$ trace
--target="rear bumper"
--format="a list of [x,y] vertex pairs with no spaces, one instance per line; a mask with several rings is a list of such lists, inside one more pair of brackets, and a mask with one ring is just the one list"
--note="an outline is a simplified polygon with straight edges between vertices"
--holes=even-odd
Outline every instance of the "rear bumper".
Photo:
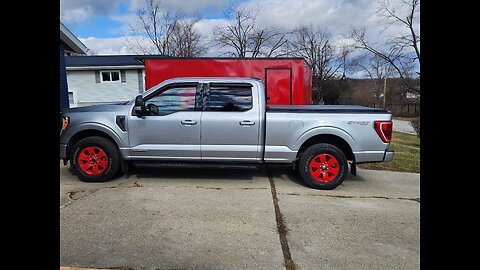
[[67,153],[66,155],[67,150],[65,149],[67,149],[67,145],[65,144],[60,144],[60,159],[66,159],[67,157]]
[[394,150],[390,149],[386,149],[388,150],[385,150],[385,154],[383,160],[385,162],[389,162],[393,160],[394,156]]
[[385,149],[387,150],[379,151],[370,151],[354,152],[355,158],[356,163],[358,164],[362,163],[381,162],[388,162],[393,160],[394,156],[394,150],[390,149]]

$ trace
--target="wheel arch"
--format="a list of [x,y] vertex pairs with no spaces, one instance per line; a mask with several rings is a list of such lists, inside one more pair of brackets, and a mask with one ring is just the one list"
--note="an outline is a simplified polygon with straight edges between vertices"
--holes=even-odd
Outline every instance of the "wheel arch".
[[296,159],[298,160],[306,149],[311,146],[320,143],[328,143],[333,145],[339,148],[345,155],[348,160],[355,160],[355,156],[351,147],[349,143],[343,138],[339,136],[331,134],[318,134],[312,136],[304,141],[298,149]]
[[85,138],[95,136],[103,137],[109,140],[115,144],[118,149],[120,147],[119,146],[116,140],[110,135],[103,131],[95,129],[86,129],[80,131],[76,133],[69,139],[66,150],[67,160],[70,159],[70,153],[73,146],[79,141]]

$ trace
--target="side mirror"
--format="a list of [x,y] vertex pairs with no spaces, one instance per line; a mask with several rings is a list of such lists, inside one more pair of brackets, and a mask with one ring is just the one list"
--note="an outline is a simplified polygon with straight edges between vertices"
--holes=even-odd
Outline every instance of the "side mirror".
[[140,115],[144,115],[145,113],[145,106],[144,101],[142,95],[137,95],[135,101],[134,110],[135,114]]
[[146,106],[146,112],[150,115],[159,115],[159,108],[154,104],[151,103]]

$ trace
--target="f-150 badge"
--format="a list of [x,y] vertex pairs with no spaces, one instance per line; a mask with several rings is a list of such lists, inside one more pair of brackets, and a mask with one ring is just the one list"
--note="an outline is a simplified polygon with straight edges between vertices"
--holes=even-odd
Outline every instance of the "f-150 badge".
[[369,121],[348,121],[347,124],[352,124],[363,125],[367,125],[371,122]]

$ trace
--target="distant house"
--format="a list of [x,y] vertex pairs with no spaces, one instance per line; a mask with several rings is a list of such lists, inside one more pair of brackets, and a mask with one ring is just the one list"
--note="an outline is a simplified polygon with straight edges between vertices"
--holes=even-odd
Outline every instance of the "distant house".
[[[420,95],[417,93],[410,91],[406,91],[404,94],[405,98],[410,99],[416,99],[420,98]],[[418,86],[418,91],[420,91],[420,86]]]
[[145,92],[145,70],[143,62],[139,59],[140,55],[105,55],[103,56],[66,56],[65,59],[69,92],[73,97],[70,103],[71,107],[127,101],[133,99],[137,94]]
[[69,107],[69,98],[72,99],[73,97],[69,95],[67,79],[65,65],[65,55],[84,55],[88,52],[88,48],[69,30],[60,22],[60,90],[59,94],[60,102],[60,109]]

